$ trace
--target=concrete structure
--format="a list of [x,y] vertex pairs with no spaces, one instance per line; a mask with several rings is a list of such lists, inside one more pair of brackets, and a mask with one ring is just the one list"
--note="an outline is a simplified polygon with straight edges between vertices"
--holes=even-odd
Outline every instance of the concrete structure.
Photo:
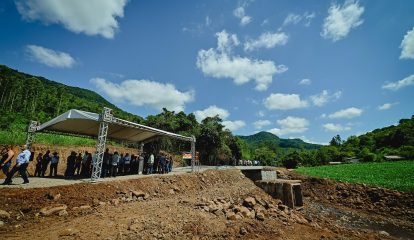
[[254,166],[236,166],[235,168],[240,170],[244,175],[253,181],[264,180],[276,180],[277,178],[276,168],[272,167]]
[[255,184],[261,188],[267,193],[273,197],[282,200],[283,204],[291,208],[299,207],[303,207],[303,200],[301,186],[301,180],[292,180],[278,179],[276,180],[267,181],[263,180],[255,181]]

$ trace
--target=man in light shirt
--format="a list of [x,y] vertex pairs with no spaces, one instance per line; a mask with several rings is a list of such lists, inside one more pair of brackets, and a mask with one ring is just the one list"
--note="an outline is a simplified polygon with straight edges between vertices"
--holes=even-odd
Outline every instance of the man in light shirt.
[[3,183],[4,185],[13,183],[12,182],[12,178],[14,174],[18,171],[23,179],[25,184],[29,183],[28,177],[27,174],[27,168],[30,159],[31,153],[28,149],[27,145],[22,145],[21,148],[22,152],[18,155],[16,159],[16,163],[12,169],[7,175],[7,177]]
[[153,172],[154,159],[154,155],[151,153],[150,157],[149,155],[148,166],[148,174],[152,174]]

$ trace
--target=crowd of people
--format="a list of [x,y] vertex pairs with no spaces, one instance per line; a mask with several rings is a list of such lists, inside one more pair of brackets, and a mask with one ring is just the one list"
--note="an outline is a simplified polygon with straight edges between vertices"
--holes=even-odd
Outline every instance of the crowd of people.
[[239,166],[258,166],[260,165],[260,161],[256,160],[239,160],[238,163]]
[[[101,173],[101,177],[114,177],[122,175],[137,174],[164,174],[172,171],[173,163],[173,159],[170,155],[160,154],[156,156],[152,153],[143,153],[136,155],[127,153],[123,154],[116,151],[112,153],[107,148],[104,153]],[[15,154],[13,150],[12,146],[8,145],[2,149],[1,154],[0,166],[6,178],[3,184],[12,184],[12,178],[17,171],[23,179],[25,184],[29,182],[27,168],[29,164],[34,158],[34,153],[29,151],[26,144],[21,146],[21,153],[17,156],[15,165],[11,168],[13,158]],[[68,179],[77,178],[86,178],[91,177],[93,164],[96,160],[96,155],[85,151],[84,153],[72,151],[66,160],[66,168],[63,176]],[[44,153],[38,153],[35,160],[35,168],[34,177],[57,177],[60,158],[58,152],[52,152],[48,150]]]

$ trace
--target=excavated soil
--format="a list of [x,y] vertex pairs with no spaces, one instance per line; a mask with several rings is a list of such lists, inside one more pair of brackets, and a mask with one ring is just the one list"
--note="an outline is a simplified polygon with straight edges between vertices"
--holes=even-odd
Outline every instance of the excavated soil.
[[[359,216],[384,216],[351,206],[344,206],[340,201],[336,202],[322,197],[326,194],[337,195],[335,191],[323,184],[310,184],[304,176],[305,208],[293,210],[283,205],[279,200],[273,199],[237,170],[215,171],[211,170],[201,173],[149,177],[131,180],[106,182],[95,184],[78,184],[48,188],[26,189],[0,189],[0,226],[0,236],[4,239],[213,239],[386,239],[396,239],[385,230],[356,227],[343,219],[342,213],[353,213]],[[411,217],[395,216],[391,213],[388,217],[394,219],[396,224],[412,224]],[[412,208],[412,201],[400,209]],[[411,235],[398,237],[409,239]]]

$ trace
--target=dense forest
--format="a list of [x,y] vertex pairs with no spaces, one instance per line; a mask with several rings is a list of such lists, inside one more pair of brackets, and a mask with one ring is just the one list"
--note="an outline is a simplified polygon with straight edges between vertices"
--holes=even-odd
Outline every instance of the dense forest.
[[[342,161],[354,157],[359,158],[363,161],[382,161],[384,155],[394,154],[410,158],[414,158],[414,116],[410,119],[401,119],[399,125],[375,130],[360,136],[352,136],[343,142],[339,135],[332,138],[329,146],[324,146],[307,143],[299,139],[282,139],[268,132],[262,132],[249,136],[235,136],[223,126],[222,121],[218,116],[205,118],[200,124],[193,113],[187,114],[182,111],[178,113],[164,109],[161,113],[143,118],[124,111],[115,106],[93,91],[64,85],[47,79],[19,72],[0,64],[0,143],[19,143],[24,142],[24,135],[28,122],[32,120],[44,122],[70,109],[77,109],[94,112],[100,112],[104,106],[114,109],[114,115],[120,118],[188,136],[194,135],[197,139],[196,148],[199,152],[203,163],[212,165],[232,163],[236,159],[251,159],[260,160],[263,164],[268,165],[295,167],[299,164],[309,166],[326,164],[330,161]],[[165,150],[178,153],[191,149],[188,143],[168,139],[161,139],[146,145],[147,149],[152,151]],[[65,144],[93,144],[92,140],[86,141],[82,138],[71,137]],[[45,134],[41,139],[46,143],[55,143],[58,136]],[[119,143],[129,145],[134,143]]]
[[101,112],[103,105],[112,108],[117,116],[131,121],[142,122],[143,118],[123,111],[112,104],[96,93],[92,91],[80,88],[67,86],[44,78],[22,73],[3,65],[0,65],[0,129],[25,129],[30,119],[44,122],[70,109],[79,109],[94,112]]

